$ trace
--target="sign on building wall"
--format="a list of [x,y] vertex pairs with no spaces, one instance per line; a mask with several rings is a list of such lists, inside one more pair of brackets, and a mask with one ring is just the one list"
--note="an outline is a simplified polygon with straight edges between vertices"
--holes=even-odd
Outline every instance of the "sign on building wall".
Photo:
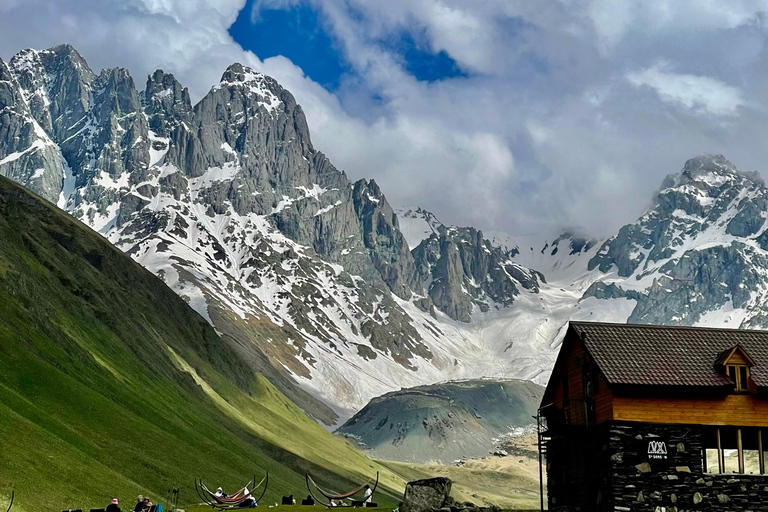
[[667,445],[665,441],[657,440],[648,441],[647,450],[648,460],[667,460]]

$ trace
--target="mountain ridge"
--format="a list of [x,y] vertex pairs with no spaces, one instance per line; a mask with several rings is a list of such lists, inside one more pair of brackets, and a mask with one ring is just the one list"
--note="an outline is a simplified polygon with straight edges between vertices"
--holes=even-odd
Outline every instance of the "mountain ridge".
[[[685,163],[690,182],[671,182],[676,192],[660,192],[642,218],[604,240],[588,239],[566,232],[553,237],[516,237],[464,227],[445,226],[423,209],[396,213],[373,178],[352,182],[313,146],[302,108],[276,81],[239,64],[229,66],[220,80],[196,105],[172,75],[159,70],[147,77],[145,90],[139,92],[127,71],[117,68],[94,74],[73,47],[61,46],[49,50],[20,52],[8,65],[0,61],[0,172],[36,191],[90,226],[163,280],[214,326],[255,372],[263,374],[308,413],[326,425],[336,425],[382,392],[447,380],[486,376],[546,381],[568,319],[697,323],[703,313],[712,313],[702,321],[742,323],[744,305],[751,307],[749,326],[764,326],[759,304],[745,296],[759,291],[768,262],[760,245],[766,214],[761,183],[748,177],[709,183],[704,177],[730,166],[722,156],[700,156]],[[678,209],[690,217],[713,214],[711,206],[696,207],[697,189],[734,220],[725,245],[704,217],[666,222]],[[718,257],[732,258],[752,277],[741,280],[716,263]],[[685,301],[695,296],[698,303],[685,314]],[[711,234],[710,247],[697,244]],[[685,285],[699,271],[698,283]],[[669,282],[679,294],[666,293]],[[727,281],[728,293],[717,283]]]

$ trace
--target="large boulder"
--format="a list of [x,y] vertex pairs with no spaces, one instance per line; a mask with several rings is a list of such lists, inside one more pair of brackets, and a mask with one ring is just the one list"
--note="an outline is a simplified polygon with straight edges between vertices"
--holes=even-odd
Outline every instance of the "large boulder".
[[451,487],[451,480],[444,477],[432,478],[409,482],[406,486],[403,502],[401,509],[402,512],[433,512],[443,507],[450,493]]

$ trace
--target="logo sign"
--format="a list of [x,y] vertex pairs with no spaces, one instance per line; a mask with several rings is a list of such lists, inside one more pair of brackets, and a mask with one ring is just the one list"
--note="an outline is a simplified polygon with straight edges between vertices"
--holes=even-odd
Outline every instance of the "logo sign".
[[650,441],[647,448],[648,458],[654,460],[667,460],[667,444],[663,441]]

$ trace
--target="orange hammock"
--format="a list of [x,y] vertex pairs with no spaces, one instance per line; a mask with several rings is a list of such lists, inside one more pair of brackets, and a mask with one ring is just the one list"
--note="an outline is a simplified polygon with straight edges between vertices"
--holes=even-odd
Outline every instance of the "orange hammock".
[[[365,488],[371,481],[371,478],[367,482],[351,491],[344,493],[334,493],[330,491],[327,491],[322,488],[313,480],[309,474],[307,474],[306,479],[307,487],[310,493],[315,500],[317,502],[328,507],[333,507],[333,500],[343,500],[353,496]],[[310,483],[330,502],[324,503],[316,497],[311,488]],[[377,471],[376,479],[371,493],[375,492],[378,485],[379,477],[379,472]]]
[[246,490],[255,480],[251,480],[248,484],[236,492],[232,494],[224,496],[218,496],[209,490],[201,480],[196,481],[196,490],[199,484],[198,494],[205,503],[216,508],[222,508],[237,507],[247,500],[252,499],[256,502],[260,501],[266,491],[268,483],[268,472],[265,477],[254,487],[254,491],[261,486],[266,480],[267,484],[263,488],[261,496],[257,499],[254,498],[251,491]]

